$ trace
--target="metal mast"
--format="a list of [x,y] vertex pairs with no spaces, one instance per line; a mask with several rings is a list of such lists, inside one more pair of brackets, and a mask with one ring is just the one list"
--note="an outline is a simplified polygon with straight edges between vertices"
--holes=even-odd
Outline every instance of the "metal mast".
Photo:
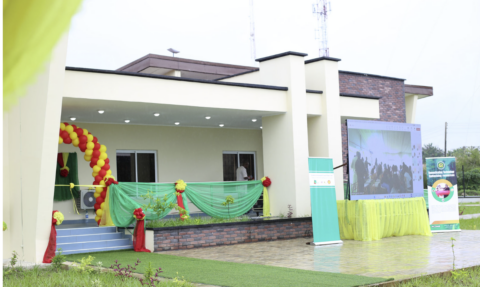
[[255,61],[256,57],[256,53],[255,36],[255,32],[254,13],[254,5],[253,0],[250,0],[250,17],[249,15],[250,21],[250,42],[251,56],[253,61]]
[[315,39],[319,40],[318,45],[319,43],[319,57],[328,57],[329,55],[328,39],[327,32],[327,24],[328,16],[331,11],[331,4],[329,0],[315,0],[315,2],[312,6],[313,10],[313,14],[316,19]]

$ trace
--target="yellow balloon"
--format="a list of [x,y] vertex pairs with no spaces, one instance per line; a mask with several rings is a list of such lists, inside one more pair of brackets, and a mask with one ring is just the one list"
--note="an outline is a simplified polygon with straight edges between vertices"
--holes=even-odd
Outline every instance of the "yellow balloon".
[[105,165],[105,161],[103,159],[99,159],[97,162],[97,166],[102,167]]
[[66,130],[69,134],[73,132],[74,128],[70,125],[66,126],[65,130]]
[[102,209],[98,209],[96,212],[97,216],[101,217],[103,213],[103,210]]
[[[87,136],[87,142],[89,143],[93,141],[93,135],[89,134]],[[94,146],[92,146],[91,148],[92,150]],[[88,143],[87,146],[88,148]]]
[[100,193],[96,192],[95,191],[94,196],[96,198],[100,196]]
[[103,187],[96,187],[95,190],[96,192],[101,193],[103,191]]
[[90,161],[92,157],[91,155],[84,155],[84,159],[87,161]]
[[79,143],[79,140],[77,139],[73,141],[72,142],[73,146],[78,147]]
[[64,123],[62,123],[60,124],[60,128],[63,132],[64,131],[66,127]]
[[[97,165],[94,166],[93,169],[94,172],[97,173],[101,170],[101,166],[98,165],[98,161],[97,160]],[[104,162],[103,163],[104,165]]]
[[111,169],[110,171],[109,169],[106,173],[107,176],[110,176],[112,173]]
[[77,133],[75,132],[73,132],[69,134],[70,138],[73,140],[77,139],[78,137]]
[[105,204],[105,202],[103,202],[104,203],[101,203],[100,207],[103,211],[104,210]]
[[96,216],[95,219],[96,222],[99,222],[97,221],[101,219],[101,217],[97,216]]
[[107,153],[103,152],[102,152],[99,157],[99,159],[101,159],[105,160],[107,157],[108,159],[108,157]]
[[101,153],[106,152],[107,149],[105,145],[101,145],[99,150]]
[[63,143],[63,138],[59,136],[59,140],[58,143],[61,144]]
[[87,129],[83,129],[83,135],[87,136],[88,134],[88,130]]
[[99,186],[100,185],[104,186],[105,184],[104,180],[103,180],[99,182]]
[[[86,146],[87,149],[93,150],[93,149],[95,145],[94,143],[90,141],[90,142],[87,143]],[[87,142],[88,140],[88,135],[87,137]]]
[[98,172],[92,172],[92,176],[95,177],[98,175]]
[[93,152],[94,151],[90,149],[86,149],[88,150],[85,150],[85,155],[91,156]]

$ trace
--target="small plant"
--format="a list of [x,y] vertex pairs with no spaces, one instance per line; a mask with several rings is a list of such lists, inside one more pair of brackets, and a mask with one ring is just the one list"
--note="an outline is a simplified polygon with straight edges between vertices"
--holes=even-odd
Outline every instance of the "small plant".
[[[162,272],[160,268],[154,270],[150,261],[145,270],[143,279],[141,278],[138,279],[141,285],[155,286],[155,282],[159,282],[158,274]],[[114,264],[109,267],[114,269],[115,275],[121,277],[123,281],[127,278],[132,278],[132,273],[141,262],[138,258],[134,266],[128,264],[127,267],[120,267],[121,265],[116,259]]]
[[137,261],[134,266],[128,265],[126,266],[128,267],[120,267],[121,265],[122,264],[118,263],[118,260],[115,260],[115,264],[113,264],[109,267],[114,269],[112,270],[116,273],[115,276],[118,276],[122,278],[122,281],[123,279],[132,277],[131,273],[137,269],[134,267],[138,266],[141,262],[138,258]]
[[154,282],[159,282],[158,275],[160,273],[164,271],[161,271],[161,268],[155,269],[152,267],[152,263],[150,261],[148,265],[145,269],[144,275],[144,279],[139,279],[140,283],[143,285],[151,286],[155,286]]
[[92,285],[92,287],[103,287],[103,286],[100,280],[98,279],[93,280],[91,281]]
[[453,269],[455,272],[455,258],[454,247],[454,243],[455,239],[452,237],[451,236],[452,246],[451,244],[453,256]]
[[15,268],[16,263],[17,265],[18,259],[18,253],[15,251],[13,251],[12,254],[12,256],[10,260],[10,266],[12,269]]
[[88,258],[83,257],[82,259],[78,261],[78,264],[74,266],[76,271],[83,274],[89,274],[95,271],[90,265],[92,265],[92,263],[95,257],[93,257],[89,255]]
[[288,208],[287,218],[292,218],[293,212],[293,208],[289,203]]
[[228,217],[230,220],[229,208],[230,204],[233,204],[235,200],[231,195],[230,195],[226,197],[226,201],[222,203],[223,206],[227,206],[228,210]]
[[[162,213],[163,214],[169,209],[174,209],[178,211],[178,212],[184,216],[181,217],[186,218],[188,218],[188,214],[187,211],[176,204],[172,202],[168,203],[168,196],[166,195],[162,198],[156,196],[154,192],[147,191],[147,195],[141,195],[140,197],[146,200],[149,200],[149,203],[147,204],[142,205],[142,209],[145,210],[149,209],[153,211],[158,217],[162,217]],[[176,196],[180,193],[176,192]]]
[[52,259],[52,266],[55,270],[59,270],[62,266],[63,264],[66,260],[66,256],[62,254],[62,249],[60,248],[58,248],[58,254],[55,255]]

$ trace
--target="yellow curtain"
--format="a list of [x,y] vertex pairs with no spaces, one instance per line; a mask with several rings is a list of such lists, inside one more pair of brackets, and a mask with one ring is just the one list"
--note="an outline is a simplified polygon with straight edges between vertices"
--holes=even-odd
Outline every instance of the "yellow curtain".
[[48,60],[55,45],[69,26],[71,19],[78,9],[82,1],[78,0],[57,1],[55,0],[3,0],[3,89],[4,111],[6,111],[17,102],[18,97],[24,94],[27,84],[35,80],[35,76],[41,69],[44,63]]
[[107,188],[106,197],[104,202],[105,204],[103,210],[103,214],[101,219],[100,222],[100,226],[115,226],[112,220],[109,209],[109,199],[110,187]]
[[338,200],[337,204],[340,233],[341,240],[353,240],[366,241],[379,240],[386,237],[410,235],[421,235],[432,236],[425,202],[423,197],[418,198],[400,199],[370,200],[362,200],[352,201]]

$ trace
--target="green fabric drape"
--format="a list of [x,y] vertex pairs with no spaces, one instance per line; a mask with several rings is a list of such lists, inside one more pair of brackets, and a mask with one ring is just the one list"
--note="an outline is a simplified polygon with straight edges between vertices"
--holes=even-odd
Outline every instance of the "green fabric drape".
[[8,110],[24,92],[27,84],[35,80],[35,76],[43,66],[50,56],[53,49],[63,34],[67,29],[73,16],[80,6],[82,0],[55,1],[49,0],[3,0],[3,89],[4,111]]
[[[69,169],[69,173],[67,177],[60,176],[60,165],[56,162],[57,169],[56,167],[56,172],[55,185],[68,185],[73,182],[75,185],[79,185],[78,172],[78,168],[77,153],[69,153],[68,161],[67,162],[67,166]],[[61,201],[68,200],[72,199],[72,192],[74,197],[78,197],[81,189],[77,186],[74,187],[71,193],[69,186],[55,186],[54,197],[54,201]]]
[[[182,195],[184,202],[185,208],[188,209],[188,205],[187,198],[190,201],[203,212],[210,216],[218,218],[231,218],[240,216],[244,214],[252,208],[259,198],[263,191],[263,186],[261,181],[243,181],[241,182],[217,182],[195,183],[188,183],[186,188]],[[134,223],[133,213],[134,209],[141,207],[145,204],[149,202],[141,197],[149,192],[154,193],[154,197],[163,199],[166,194],[168,203],[177,203],[174,184],[168,183],[131,183],[121,182],[117,185],[110,185],[109,200],[110,215],[115,226],[120,227],[125,227]],[[172,209],[166,209],[163,213],[158,216],[151,210],[144,210],[146,220],[156,220],[165,217]],[[221,205],[227,196],[231,196],[236,200],[229,207]]]

